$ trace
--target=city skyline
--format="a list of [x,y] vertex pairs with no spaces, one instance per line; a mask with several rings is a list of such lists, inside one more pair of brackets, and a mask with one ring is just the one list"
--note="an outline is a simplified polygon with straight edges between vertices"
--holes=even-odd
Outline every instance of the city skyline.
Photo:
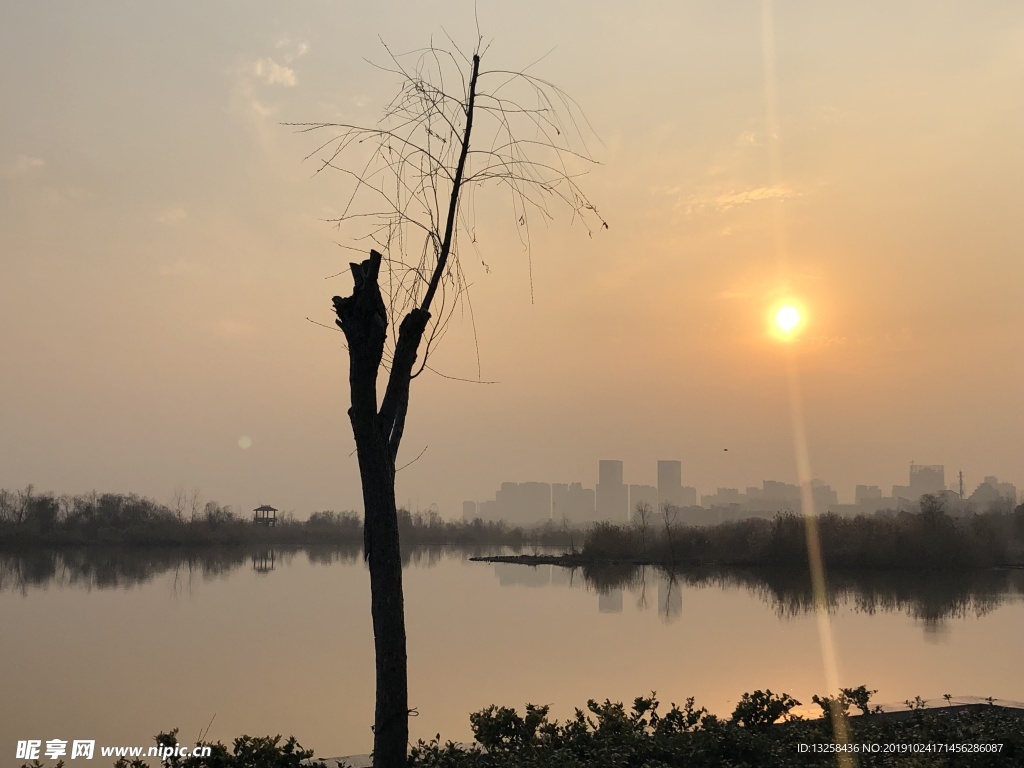
[[[668,504],[678,509],[733,510],[732,517],[698,518],[701,525],[735,518],[736,513],[753,516],[770,516],[784,508],[799,513],[803,511],[804,496],[800,485],[769,479],[762,480],[761,487],[747,485],[744,489],[718,486],[713,493],[699,494],[696,486],[682,486],[682,463],[677,460],[657,460],[658,486],[625,482],[624,463],[619,460],[598,460],[596,488],[587,488],[581,482],[553,483],[533,481],[503,482],[491,500],[467,500],[462,503],[462,519],[504,520],[514,524],[530,524],[548,521],[585,524],[597,521],[627,522],[632,520],[637,504],[644,503],[655,515]],[[809,500],[816,515],[831,512],[848,515],[867,514],[886,509],[915,509],[920,498],[926,494],[937,495],[951,511],[970,510],[983,512],[994,503],[1007,499],[1010,510],[1019,501],[1016,485],[988,474],[972,488],[964,482],[962,473],[957,473],[957,485],[947,485],[943,465],[923,465],[910,462],[907,485],[894,484],[887,495],[880,486],[858,483],[848,501],[841,502],[838,493],[822,480],[816,478],[809,481]]]

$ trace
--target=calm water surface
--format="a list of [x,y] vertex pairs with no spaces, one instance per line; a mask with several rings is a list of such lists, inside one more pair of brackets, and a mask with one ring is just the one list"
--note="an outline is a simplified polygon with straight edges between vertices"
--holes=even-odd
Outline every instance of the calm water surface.
[[[182,744],[204,732],[226,742],[239,734],[291,734],[322,756],[370,750],[374,677],[367,569],[356,551],[254,553],[241,550],[229,553],[125,555],[121,553],[0,555],[0,658],[4,659],[0,705],[0,752],[13,756],[17,739],[95,739],[98,745],[149,745],[157,731],[180,727]],[[551,704],[553,716],[565,717],[589,698],[630,701],[655,689],[666,703],[692,696],[713,712],[728,715],[741,693],[759,688],[790,693],[810,706],[811,694],[826,691],[817,623],[804,579],[798,575],[692,574],[671,580],[658,571],[599,573],[469,562],[467,551],[416,551],[406,570],[406,598],[413,739],[435,735],[462,741],[471,736],[467,714],[489,705]],[[1019,653],[1024,616],[1024,571],[1000,571],[969,575],[833,578],[830,616],[841,685],[877,687],[881,703],[952,695],[1024,700],[1024,654]]]

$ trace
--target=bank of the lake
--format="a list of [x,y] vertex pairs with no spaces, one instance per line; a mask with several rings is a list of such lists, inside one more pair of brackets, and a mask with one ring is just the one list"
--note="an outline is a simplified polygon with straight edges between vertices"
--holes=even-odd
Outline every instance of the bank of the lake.
[[707,527],[694,527],[676,524],[648,525],[642,520],[626,524],[599,522],[587,528],[580,548],[573,547],[563,554],[523,554],[500,561],[532,565],[549,564],[567,567],[656,565],[672,569],[705,566],[756,567],[806,567],[809,562],[809,541],[814,541],[825,565],[828,569],[955,569],[1003,567],[1024,567],[1024,504],[1011,514],[993,513],[957,518],[927,507],[924,512],[846,518],[831,514],[810,518],[784,512],[771,519],[754,518]]

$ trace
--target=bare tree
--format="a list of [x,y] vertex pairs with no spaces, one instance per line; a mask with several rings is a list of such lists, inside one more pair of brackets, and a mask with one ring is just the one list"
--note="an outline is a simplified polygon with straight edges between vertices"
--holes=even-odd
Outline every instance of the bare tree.
[[640,535],[641,541],[642,555],[646,560],[647,554],[647,534],[653,513],[653,509],[649,503],[645,501],[639,501],[635,506],[633,518],[633,523]]
[[170,504],[170,508],[178,522],[184,522],[184,513],[187,503],[187,495],[184,486],[179,484],[175,486],[171,496]]
[[14,522],[15,512],[15,494],[7,489],[0,488],[0,522]]
[[199,513],[203,507],[200,490],[195,488],[188,492],[184,486],[179,484],[173,490],[170,503],[170,508],[179,522],[184,522],[186,508],[190,513],[189,522],[194,523]]
[[679,511],[678,507],[666,501],[662,503],[661,507],[663,516],[663,522],[670,561],[670,568],[674,568],[676,562],[675,541],[675,537],[674,530]]
[[[556,86],[524,71],[481,70],[481,40],[471,55],[431,47],[402,55],[389,54],[386,70],[401,79],[399,91],[375,126],[329,123],[294,124],[300,132],[331,131],[331,136],[306,157],[316,157],[319,171],[336,170],[352,182],[352,193],[336,224],[359,227],[360,251],[370,245],[368,260],[350,264],[353,286],[351,296],[333,298],[336,322],[345,335],[350,365],[351,418],[365,507],[364,554],[369,564],[376,663],[376,695],[373,760],[375,768],[404,766],[408,743],[407,656],[399,533],[395,497],[396,460],[404,431],[412,380],[430,367],[427,360],[457,307],[470,308],[459,245],[468,240],[476,251],[475,190],[490,184],[508,189],[521,243],[528,250],[530,215],[550,217],[549,205],[563,202],[588,229],[607,226],[577,186],[578,169],[591,161],[579,126],[586,124],[575,102]],[[378,404],[377,378],[382,367],[388,375],[382,398]]]
[[575,546],[575,530],[567,516],[563,513],[562,518],[562,532],[564,533],[569,545],[571,555],[574,556],[578,553]]
[[8,506],[8,517],[14,524],[19,526],[24,524],[28,520],[32,505],[35,498],[33,485],[29,483],[24,490],[17,491],[14,497],[14,503]]

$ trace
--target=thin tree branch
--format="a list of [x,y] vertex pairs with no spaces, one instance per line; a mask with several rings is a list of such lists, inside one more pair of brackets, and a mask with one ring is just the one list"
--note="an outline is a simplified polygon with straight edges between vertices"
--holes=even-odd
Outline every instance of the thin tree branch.
[[450,252],[461,185],[469,148],[474,115],[474,108],[480,59],[478,54],[473,55],[473,70],[470,82],[466,115],[466,121],[459,159],[454,178],[447,218],[444,238],[434,273],[421,307],[424,311],[428,311]]

